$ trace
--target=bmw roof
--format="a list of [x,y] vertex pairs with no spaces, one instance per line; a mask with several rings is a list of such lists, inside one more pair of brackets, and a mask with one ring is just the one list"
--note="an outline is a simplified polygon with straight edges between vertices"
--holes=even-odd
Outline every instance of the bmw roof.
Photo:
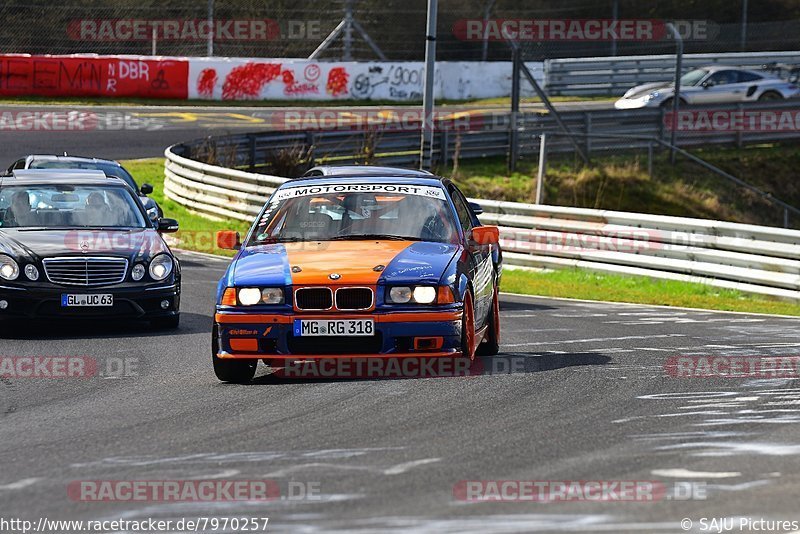
[[334,176],[410,176],[431,177],[435,175],[425,170],[381,166],[363,165],[337,165],[335,166],[317,166],[310,169],[303,175],[303,178],[311,177]]
[[382,183],[426,186],[435,187],[442,187],[442,179],[432,174],[406,175],[388,175],[384,174],[372,175],[357,175],[344,175],[312,176],[296,178],[288,181],[281,185],[279,189],[294,187],[304,183],[307,184],[324,185],[365,183],[371,184]]

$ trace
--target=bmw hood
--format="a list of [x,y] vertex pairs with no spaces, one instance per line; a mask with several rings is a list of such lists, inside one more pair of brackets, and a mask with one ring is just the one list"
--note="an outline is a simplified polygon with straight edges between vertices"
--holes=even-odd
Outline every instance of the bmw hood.
[[259,286],[346,285],[407,284],[424,282],[437,283],[461,247],[440,242],[388,241],[338,241],[273,244],[251,247],[241,250],[228,273],[228,286]]

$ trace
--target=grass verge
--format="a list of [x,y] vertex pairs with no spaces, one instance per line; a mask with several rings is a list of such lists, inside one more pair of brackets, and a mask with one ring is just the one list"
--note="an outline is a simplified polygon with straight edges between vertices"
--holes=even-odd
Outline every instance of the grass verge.
[[[800,305],[713,287],[701,284],[658,280],[642,277],[599,274],[581,270],[570,269],[551,272],[535,272],[519,270],[506,270],[503,276],[502,291],[532,295],[661,305],[756,313],[765,313],[800,316]],[[181,241],[180,248],[208,253],[231,256],[234,252],[217,249],[213,237],[216,230],[231,229],[245,233],[250,225],[240,221],[232,220],[215,221],[199,215],[164,197],[164,158],[151,159],[123,161],[123,165],[133,174],[139,184],[149,182],[156,188],[152,196],[163,208],[165,216],[178,219],[182,230],[176,235]]]
[[800,316],[800,304],[777,300],[697,283],[653,279],[639,276],[626,276],[592,272],[578,269],[566,269],[557,271],[541,272],[519,270],[506,270],[503,274],[501,289],[507,292],[545,296],[616,302],[621,302],[756,313],[764,313],[795,316]]
[[178,219],[180,226],[180,231],[173,236],[180,241],[179,247],[184,249],[213,254],[232,256],[235,252],[216,248],[215,233],[219,230],[235,230],[241,232],[244,237],[250,225],[241,221],[230,219],[219,221],[210,219],[193,212],[164,196],[164,158],[158,158],[148,159],[123,161],[122,163],[131,173],[139,184],[150,183],[154,186],[154,192],[151,196],[162,207],[165,217]]

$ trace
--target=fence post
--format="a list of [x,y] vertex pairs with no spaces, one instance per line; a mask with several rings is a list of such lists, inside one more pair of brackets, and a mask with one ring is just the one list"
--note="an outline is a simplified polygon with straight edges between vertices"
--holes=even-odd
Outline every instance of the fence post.
[[536,198],[535,204],[543,204],[544,183],[546,168],[547,151],[546,140],[546,134],[542,133],[540,137],[540,141],[539,160],[537,177]]
[[519,155],[519,130],[518,125],[521,91],[521,71],[520,67],[521,59],[521,54],[518,48],[512,49],[512,77],[511,100],[511,107],[509,129],[509,155],[508,168],[510,172],[515,172]]
[[648,175],[652,180],[653,174],[653,144],[652,142],[648,142]]
[[247,134],[248,143],[249,149],[249,172],[255,172],[256,152],[256,139],[254,134]]
[[446,168],[448,164],[450,158],[449,151],[449,128],[445,126],[441,132],[440,139],[440,164],[442,168]]

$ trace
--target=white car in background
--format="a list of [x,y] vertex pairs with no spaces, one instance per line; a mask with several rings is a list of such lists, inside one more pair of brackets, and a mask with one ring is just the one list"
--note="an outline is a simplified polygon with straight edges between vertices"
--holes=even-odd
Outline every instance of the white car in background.
[[[743,102],[778,100],[800,97],[800,86],[764,72],[715,65],[699,68],[691,71],[681,77],[680,100],[682,104],[725,104]],[[632,109],[650,107],[671,106],[674,98],[674,82],[658,82],[640,85],[628,90],[615,104],[615,109]]]

